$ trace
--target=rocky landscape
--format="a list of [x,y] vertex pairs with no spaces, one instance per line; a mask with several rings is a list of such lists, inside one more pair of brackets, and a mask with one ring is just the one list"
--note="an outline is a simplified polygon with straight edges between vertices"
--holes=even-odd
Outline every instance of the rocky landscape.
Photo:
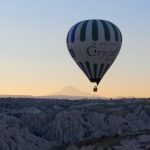
[[128,98],[105,100],[100,99],[94,100],[82,99],[84,100],[69,100],[65,99],[61,100],[53,99],[21,98],[13,98],[9,97],[7,98],[0,98],[0,150],[69,150],[150,150],[150,99],[142,99]]

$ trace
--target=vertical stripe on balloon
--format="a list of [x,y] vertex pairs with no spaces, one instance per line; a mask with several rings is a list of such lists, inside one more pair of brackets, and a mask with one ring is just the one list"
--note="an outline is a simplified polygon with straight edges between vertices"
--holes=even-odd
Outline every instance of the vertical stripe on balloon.
[[101,20],[102,23],[104,28],[105,36],[105,40],[108,41],[110,40],[110,31],[106,22],[107,21]]
[[101,77],[104,66],[104,64],[101,64],[99,72],[98,77]]
[[111,64],[107,64],[103,72],[103,76],[105,74],[108,69],[110,65]]
[[92,73],[91,69],[90,64],[87,60],[85,63],[87,68],[90,75],[90,78],[92,78]]
[[69,41],[69,38],[70,30],[67,35],[67,41],[66,41],[68,45]]
[[121,43],[122,41],[122,35],[120,30],[119,29],[120,37]]
[[113,23],[109,22],[113,28],[114,30],[115,35],[115,39],[118,43],[119,39],[118,33],[117,29]]
[[97,64],[95,64],[93,65],[94,69],[94,78],[96,78],[97,74]]
[[93,20],[92,25],[92,40],[97,41],[98,39],[98,28],[97,21],[95,20]]
[[75,33],[78,26],[81,22],[78,23],[74,26],[72,31],[71,34],[71,42],[74,42],[75,40]]
[[79,62],[78,64],[79,66],[86,75],[88,78],[88,74],[82,62]]
[[81,42],[85,41],[86,37],[86,29],[88,21],[89,20],[85,21],[84,21],[81,28],[80,35],[80,41],[83,41]]

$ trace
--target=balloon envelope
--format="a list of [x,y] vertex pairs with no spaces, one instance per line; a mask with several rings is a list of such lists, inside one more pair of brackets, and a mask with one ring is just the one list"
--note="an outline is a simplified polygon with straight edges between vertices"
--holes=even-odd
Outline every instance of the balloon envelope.
[[71,27],[71,28],[68,33],[67,38],[67,45],[69,52],[74,60],[80,68],[85,74],[91,82],[95,82],[98,85],[102,78],[114,61],[118,54],[120,50],[122,42],[122,36],[120,31],[118,27],[114,24],[108,21],[104,20],[98,20],[92,19],[94,20],[85,20],[78,23]]

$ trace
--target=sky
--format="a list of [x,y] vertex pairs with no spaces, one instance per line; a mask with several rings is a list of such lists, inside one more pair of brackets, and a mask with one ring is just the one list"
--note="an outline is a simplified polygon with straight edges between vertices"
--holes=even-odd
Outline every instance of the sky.
[[150,0],[81,0],[30,0],[0,0],[0,95],[49,95],[64,88],[64,87],[71,86],[88,93],[92,93],[94,84],[89,81],[73,60],[68,52],[66,45],[66,35],[71,26],[80,21],[88,19],[101,19],[108,20],[116,24],[122,32],[123,40],[122,47],[117,58],[100,83],[96,95],[107,97],[129,96],[140,97],[150,97],[150,26]]

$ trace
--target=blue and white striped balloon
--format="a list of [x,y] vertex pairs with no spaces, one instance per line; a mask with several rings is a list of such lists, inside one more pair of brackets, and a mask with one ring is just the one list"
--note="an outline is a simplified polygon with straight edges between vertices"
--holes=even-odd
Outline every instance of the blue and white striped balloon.
[[108,21],[104,20],[98,20],[94,19],[92,20],[85,20],[78,23],[73,26],[69,31],[67,37],[67,46],[70,53],[72,57],[91,82],[95,82],[98,85],[104,75],[114,61],[120,50],[122,42],[122,36],[120,31],[118,27],[114,24]]

